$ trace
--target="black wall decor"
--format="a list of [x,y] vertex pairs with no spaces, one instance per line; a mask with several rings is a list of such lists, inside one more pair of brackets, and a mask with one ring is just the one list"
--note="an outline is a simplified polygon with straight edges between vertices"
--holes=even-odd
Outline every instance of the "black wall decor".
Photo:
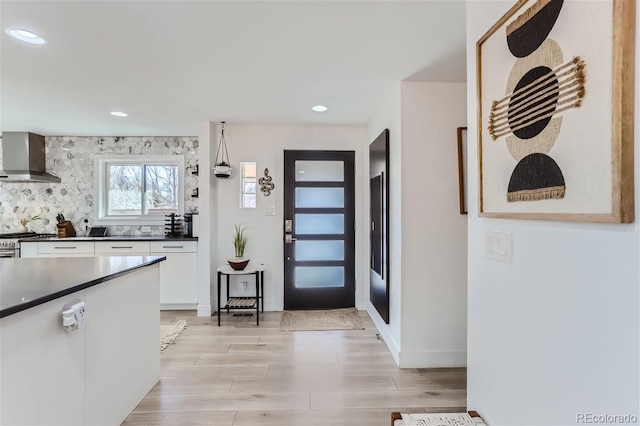
[[269,196],[274,189],[276,185],[272,182],[272,178],[273,177],[269,176],[269,172],[268,168],[265,168],[264,173],[264,177],[262,177],[258,179],[258,183],[260,186],[261,192],[263,192],[265,196]]
[[389,130],[386,129],[369,145],[370,192],[370,300],[386,323],[389,324],[389,187]]

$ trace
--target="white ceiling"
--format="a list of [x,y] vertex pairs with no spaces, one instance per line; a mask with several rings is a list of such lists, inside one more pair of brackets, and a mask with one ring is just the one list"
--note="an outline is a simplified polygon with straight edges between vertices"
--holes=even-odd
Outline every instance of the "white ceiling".
[[[199,122],[226,120],[230,124],[337,125],[366,125],[394,84],[402,80],[445,82],[465,82],[465,1],[185,1],[58,1],[0,1],[1,40],[0,49],[1,130],[26,130],[48,135],[196,135]],[[47,40],[44,46],[29,45],[7,36],[5,29],[18,28],[31,30]],[[319,103],[329,106],[328,113],[312,113],[311,106]],[[108,113],[117,109],[129,113],[127,118],[114,118]]]

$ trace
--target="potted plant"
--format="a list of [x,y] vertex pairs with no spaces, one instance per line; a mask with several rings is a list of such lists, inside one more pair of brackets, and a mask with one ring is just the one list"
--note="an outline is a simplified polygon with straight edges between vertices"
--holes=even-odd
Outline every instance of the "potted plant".
[[241,225],[243,224],[234,224],[233,242],[235,251],[235,257],[228,260],[229,265],[235,270],[242,270],[246,267],[249,262],[244,256],[247,240],[245,233],[246,228]]
[[21,228],[21,232],[28,232],[27,224],[30,222],[37,220],[39,220],[42,218],[38,215],[35,215],[28,218],[24,218],[20,219]]
[[213,169],[214,173],[215,176],[219,178],[229,178],[231,174],[232,170],[230,166],[227,162],[223,161],[222,161],[218,163],[217,162]]

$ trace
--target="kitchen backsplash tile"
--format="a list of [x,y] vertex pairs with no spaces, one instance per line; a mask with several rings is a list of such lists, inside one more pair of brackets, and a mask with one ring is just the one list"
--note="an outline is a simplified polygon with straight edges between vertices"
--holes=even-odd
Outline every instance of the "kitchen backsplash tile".
[[[192,174],[192,169],[198,162],[198,149],[199,145],[197,137],[77,137],[54,136],[46,138],[46,170],[61,178],[61,183],[52,184],[46,183],[5,182],[0,184],[0,232],[14,232],[20,230],[20,219],[37,215],[43,219],[28,223],[29,230],[41,233],[56,233],[56,215],[61,212],[66,219],[71,221],[79,235],[85,235],[85,226],[84,219],[88,219],[91,227],[95,216],[94,159],[102,155],[184,155],[185,173],[185,212],[197,211],[197,198],[190,197],[194,189],[198,187],[198,177]],[[140,226],[136,225],[108,226],[110,235],[141,235]],[[163,226],[152,226],[152,235],[164,235]],[[2,159],[0,154],[0,169],[2,166]]]

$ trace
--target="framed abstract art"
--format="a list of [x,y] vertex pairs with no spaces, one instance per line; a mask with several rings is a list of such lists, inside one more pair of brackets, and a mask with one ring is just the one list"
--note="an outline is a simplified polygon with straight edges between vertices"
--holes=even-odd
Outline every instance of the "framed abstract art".
[[479,215],[485,217],[626,223],[633,222],[633,123],[635,32],[635,0],[588,1],[538,0],[520,0],[477,42],[479,193]]

